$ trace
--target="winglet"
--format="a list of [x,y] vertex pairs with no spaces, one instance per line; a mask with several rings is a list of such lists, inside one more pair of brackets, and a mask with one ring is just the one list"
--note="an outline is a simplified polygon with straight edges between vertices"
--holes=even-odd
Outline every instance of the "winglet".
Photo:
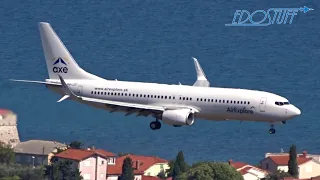
[[210,83],[206,78],[205,74],[202,69],[197,59],[193,57],[192,58],[194,61],[196,71],[197,75],[197,81],[192,85],[194,86],[209,87],[210,85]]
[[67,95],[63,96],[59,101],[56,102],[61,102],[66,99],[70,98],[71,96],[80,98],[77,96],[76,96],[68,86],[64,80],[60,75],[58,75],[61,82],[62,86],[63,89],[66,94]]

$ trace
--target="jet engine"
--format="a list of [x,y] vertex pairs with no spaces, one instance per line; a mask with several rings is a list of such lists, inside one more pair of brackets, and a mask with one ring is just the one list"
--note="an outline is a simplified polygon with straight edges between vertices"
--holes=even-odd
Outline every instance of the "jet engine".
[[175,110],[167,110],[162,113],[162,121],[167,124],[172,125],[192,125],[194,122],[194,113],[189,109],[179,109]]

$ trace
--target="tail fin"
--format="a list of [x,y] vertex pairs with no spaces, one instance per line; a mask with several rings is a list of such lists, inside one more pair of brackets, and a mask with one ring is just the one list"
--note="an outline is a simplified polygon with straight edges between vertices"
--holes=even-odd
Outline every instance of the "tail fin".
[[66,79],[103,79],[96,76],[85,71],[78,65],[60,39],[52,28],[50,24],[46,22],[39,22],[39,28],[41,39],[43,49],[49,76],[50,79],[59,79],[59,75]]

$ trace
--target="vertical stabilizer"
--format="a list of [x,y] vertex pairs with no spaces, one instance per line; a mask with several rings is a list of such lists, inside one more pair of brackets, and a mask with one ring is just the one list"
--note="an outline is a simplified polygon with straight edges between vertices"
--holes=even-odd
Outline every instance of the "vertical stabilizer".
[[50,79],[59,79],[59,75],[66,79],[102,79],[85,71],[78,65],[60,39],[52,28],[50,24],[46,22],[39,22],[39,28],[41,39],[43,49],[49,76]]

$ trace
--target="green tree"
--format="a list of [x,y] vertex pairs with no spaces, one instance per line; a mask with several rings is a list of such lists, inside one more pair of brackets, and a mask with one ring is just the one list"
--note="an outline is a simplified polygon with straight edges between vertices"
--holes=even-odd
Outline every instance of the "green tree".
[[178,161],[175,161],[172,175],[172,179],[174,180],[182,173],[183,173],[180,168],[179,163]]
[[186,162],[185,163],[184,155],[182,151],[180,151],[177,156],[176,161],[177,161],[180,168],[181,172],[186,172],[188,170],[188,166]]
[[126,157],[123,162],[122,169],[122,173],[119,179],[122,180],[134,180],[134,171],[132,165],[132,161],[130,157]]
[[176,179],[179,180],[205,180],[203,179],[210,180],[243,180],[243,176],[233,167],[226,163],[218,162],[201,162],[195,164],[187,171],[179,175]]
[[169,164],[170,168],[168,171],[169,172],[168,177],[172,176],[173,180],[181,173],[183,173],[187,171],[189,167],[187,163],[185,161],[184,156],[182,151],[180,151],[177,156],[175,160]]
[[18,164],[1,164],[0,167],[0,178],[4,178],[2,179],[9,178],[17,178],[13,176],[17,176],[23,180],[30,180],[28,179],[37,180],[41,180],[45,179],[44,170],[45,170],[43,166],[38,166],[34,168],[30,166],[26,166]]
[[278,170],[277,172],[268,174],[265,178],[265,180],[281,180],[285,177],[290,177],[292,176],[288,173],[287,172]]
[[15,155],[13,150],[10,145],[3,142],[0,142],[0,163],[11,164],[15,162]]
[[296,146],[294,145],[293,144],[290,148],[289,154],[288,169],[288,173],[292,176],[297,178],[298,176],[298,172],[297,157]]
[[80,141],[72,141],[69,145],[71,148],[76,149],[81,149],[81,148],[84,144]]
[[49,180],[81,180],[83,179],[78,169],[73,170],[72,166],[72,162],[69,160],[59,161],[53,160],[51,164],[51,165],[46,166],[45,175]]

